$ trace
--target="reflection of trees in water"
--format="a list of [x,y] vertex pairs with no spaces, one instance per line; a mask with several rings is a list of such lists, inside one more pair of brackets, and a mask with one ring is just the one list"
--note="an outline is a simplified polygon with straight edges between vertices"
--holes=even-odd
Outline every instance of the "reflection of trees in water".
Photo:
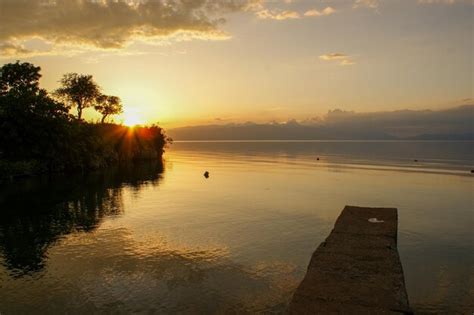
[[120,214],[123,210],[122,199],[122,187],[127,186],[138,192],[144,184],[158,185],[163,172],[163,163],[159,161],[140,165],[129,165],[119,167],[102,172],[81,176],[77,175],[65,177],[31,179],[23,182],[11,183],[6,187],[0,187],[0,249],[5,265],[17,275],[21,275],[42,269],[45,262],[47,248],[63,236],[75,231],[93,231],[100,223],[105,216]]

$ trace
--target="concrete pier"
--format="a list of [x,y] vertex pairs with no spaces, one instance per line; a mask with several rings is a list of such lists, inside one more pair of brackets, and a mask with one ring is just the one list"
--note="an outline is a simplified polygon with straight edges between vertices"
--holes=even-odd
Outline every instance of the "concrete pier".
[[290,314],[411,314],[404,281],[403,271],[397,248],[397,228],[398,224],[397,209],[393,208],[371,208],[346,206],[337,220],[334,228],[326,240],[317,249],[313,254],[305,277],[295,292],[289,307]]

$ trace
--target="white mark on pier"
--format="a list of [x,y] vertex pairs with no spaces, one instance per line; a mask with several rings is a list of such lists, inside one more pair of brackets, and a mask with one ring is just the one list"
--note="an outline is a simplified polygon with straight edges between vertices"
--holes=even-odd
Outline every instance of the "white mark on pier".
[[383,220],[379,220],[376,218],[370,218],[367,220],[371,223],[382,223],[385,221]]

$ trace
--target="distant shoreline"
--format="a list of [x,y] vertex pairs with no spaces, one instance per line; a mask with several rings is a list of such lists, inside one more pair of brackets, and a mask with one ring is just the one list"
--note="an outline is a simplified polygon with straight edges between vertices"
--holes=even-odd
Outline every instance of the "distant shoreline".
[[359,139],[361,140],[351,139],[347,139],[333,140],[329,139],[325,140],[308,140],[300,139],[288,140],[282,139],[278,140],[274,139],[258,140],[249,139],[231,140],[208,140],[204,139],[200,140],[181,140],[173,139],[173,143],[200,143],[198,142],[207,143],[230,143],[247,142],[251,143],[256,142],[256,143],[271,142],[299,142],[303,143],[308,142],[308,143],[317,142],[342,142],[340,143],[349,142],[353,143],[362,142],[371,142],[375,143],[380,142],[391,142],[395,143],[400,142],[470,142],[468,143],[474,142],[474,139],[470,140],[427,140],[407,139],[403,139],[371,140],[367,140]]

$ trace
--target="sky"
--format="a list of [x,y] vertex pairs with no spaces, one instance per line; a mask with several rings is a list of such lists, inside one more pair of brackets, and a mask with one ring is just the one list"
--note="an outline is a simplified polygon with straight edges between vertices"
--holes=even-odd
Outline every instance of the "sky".
[[[123,100],[125,113],[114,119],[144,123],[159,123],[166,128],[200,124],[284,121],[294,119],[301,121],[323,116],[333,109],[360,112],[381,112],[401,110],[443,109],[473,102],[473,50],[474,46],[473,27],[474,0],[327,0],[299,1],[225,0],[219,1],[199,0],[0,0],[0,63],[26,61],[41,66],[43,75],[41,86],[51,91],[57,88],[61,75],[71,72],[93,75],[106,94],[117,95]],[[93,120],[98,118],[92,110],[86,111],[86,118]]]

